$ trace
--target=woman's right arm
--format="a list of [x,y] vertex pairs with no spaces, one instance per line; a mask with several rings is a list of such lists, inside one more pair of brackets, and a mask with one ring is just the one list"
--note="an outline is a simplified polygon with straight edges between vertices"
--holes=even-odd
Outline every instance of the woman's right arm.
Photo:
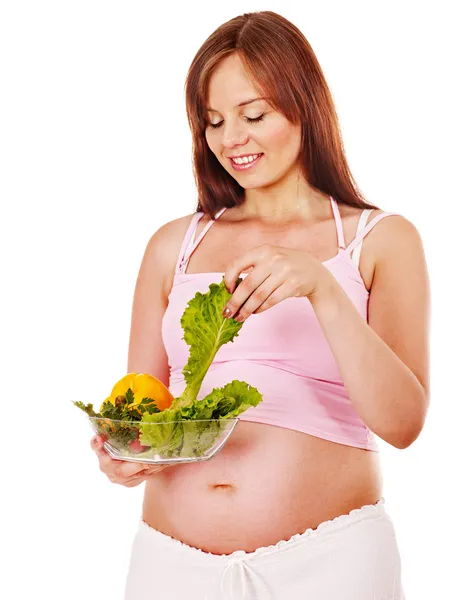
[[[189,215],[167,223],[157,230],[150,239],[145,250],[137,278],[133,300],[129,344],[127,373],[149,373],[169,387],[169,370],[168,359],[162,337],[162,319],[168,303],[168,296],[172,286],[175,268],[181,244],[192,215]],[[112,482],[131,487],[137,486],[148,477],[161,471],[168,465],[152,465],[112,459],[103,448],[104,439],[96,435],[91,441],[91,446],[98,457],[100,468]]]

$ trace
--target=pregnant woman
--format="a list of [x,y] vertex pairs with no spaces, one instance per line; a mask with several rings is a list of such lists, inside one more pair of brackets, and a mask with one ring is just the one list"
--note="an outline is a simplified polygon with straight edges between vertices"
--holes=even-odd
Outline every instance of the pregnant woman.
[[133,302],[128,371],[149,373],[160,379],[178,397],[186,385],[181,371],[189,355],[179,320],[190,298],[224,279],[231,295],[225,316],[244,322],[237,339],[221,347],[202,384],[199,398],[234,379],[245,381],[262,392],[263,402],[245,411],[224,448],[210,461],[165,467],[111,460],[98,437],[91,442],[110,481],[131,487],[145,482],[143,510],[133,546],[125,594],[126,600],[185,599],[250,599],[399,600],[404,598],[399,551],[392,520],[385,510],[377,438],[403,450],[416,440],[424,424],[429,402],[428,332],[429,286],[422,241],[414,225],[401,215],[383,211],[363,199],[347,166],[332,97],[310,44],[293,24],[271,10],[240,15],[221,26],[206,40],[192,61],[186,83],[187,114],[193,135],[193,159],[199,202],[195,213],[164,224],[149,239],[139,272]]

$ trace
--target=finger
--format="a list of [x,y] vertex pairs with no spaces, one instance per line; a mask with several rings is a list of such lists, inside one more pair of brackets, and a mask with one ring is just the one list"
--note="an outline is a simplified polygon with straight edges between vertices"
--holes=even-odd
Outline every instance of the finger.
[[100,435],[96,435],[91,439],[90,443],[91,447],[95,452],[102,448],[103,445],[105,440]]
[[107,451],[102,447],[95,450],[94,451],[95,453],[98,458],[100,465],[107,464],[109,464],[112,460],[112,459]]
[[107,452],[103,449],[99,449],[96,453],[98,457],[99,467],[102,472],[109,476],[109,475],[114,474],[115,467],[113,463],[113,460]]
[[[128,488],[131,488],[136,487],[142,483],[147,478],[142,477],[140,478],[136,478],[122,483],[122,485]],[[114,482],[117,483],[121,483],[119,482]]]
[[133,480],[140,478],[146,479],[162,471],[168,467],[173,466],[169,464],[163,464],[155,465],[148,465],[149,468],[144,469],[136,474],[129,477],[128,479]]
[[253,314],[258,314],[274,306],[285,299],[291,297],[296,297],[296,288],[293,283],[285,282],[275,288],[275,289],[259,307],[255,310],[254,310]]
[[126,480],[122,480],[117,482],[129,488],[135,487],[139,485],[150,477],[150,474],[149,474],[145,476],[138,476],[132,477]]
[[119,464],[112,466],[114,476],[127,479],[128,478],[136,475],[141,472],[145,472],[149,471],[152,467],[157,466],[152,464],[140,463],[125,461],[115,461]]
[[225,318],[230,318],[239,312],[242,307],[248,300],[255,290],[261,286],[271,275],[269,268],[263,265],[254,269],[252,273],[247,276],[238,286],[226,304],[222,313]]
[[113,459],[105,449],[101,445],[105,442],[102,438],[98,440],[93,439],[90,444],[98,457],[100,470],[106,474],[111,479],[126,479],[130,477],[134,477],[141,473],[144,475],[153,467],[160,467],[159,471],[161,469],[171,465],[160,465],[137,462],[123,461],[117,459]]
[[282,278],[278,275],[271,275],[258,287],[239,310],[238,314],[234,317],[238,322],[243,322],[252,314],[256,313],[263,304],[267,303],[270,297],[276,293],[276,290],[280,288],[282,283]]
[[102,450],[98,452],[99,460],[99,467],[102,472],[108,476],[111,481],[120,483],[148,468],[149,466],[142,463],[135,463],[113,459],[109,455],[106,451]]
[[[269,244],[264,244],[248,251],[231,263],[228,267],[224,275],[224,282],[227,289],[232,294],[235,290],[236,282],[240,274],[243,273],[251,267],[256,267],[257,264],[265,258],[271,247]],[[249,275],[245,278],[248,279]]]
[[172,465],[166,464],[162,465],[150,465],[151,468],[147,468],[142,470],[135,474],[125,478],[121,477],[111,476],[109,477],[111,482],[126,486],[127,487],[134,487],[140,484],[144,481],[148,479],[152,476],[160,472],[166,468]]

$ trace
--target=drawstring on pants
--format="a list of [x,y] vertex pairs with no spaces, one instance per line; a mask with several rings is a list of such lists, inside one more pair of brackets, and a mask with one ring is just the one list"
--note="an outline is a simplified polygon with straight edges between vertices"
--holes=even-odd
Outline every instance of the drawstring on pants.
[[246,551],[236,551],[233,557],[229,558],[221,578],[220,584],[220,588],[222,595],[220,600],[272,600],[271,592],[265,582],[251,566],[246,559]]

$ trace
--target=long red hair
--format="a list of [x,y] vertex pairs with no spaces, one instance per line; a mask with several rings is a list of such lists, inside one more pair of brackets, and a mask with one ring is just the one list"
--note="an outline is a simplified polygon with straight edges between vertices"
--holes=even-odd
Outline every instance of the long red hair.
[[202,211],[212,220],[220,208],[236,206],[244,202],[245,190],[222,166],[211,151],[206,140],[208,85],[213,71],[223,59],[233,54],[238,54],[248,75],[261,95],[270,98],[267,102],[293,124],[301,123],[301,145],[300,158],[304,176],[309,184],[318,190],[333,197],[337,202],[359,208],[379,208],[366,201],[353,178],[346,159],[337,115],[331,93],[312,47],[299,29],[284,17],[272,11],[260,11],[240,15],[222,24],[204,42],[196,54],[188,70],[185,86],[186,110],[192,136],[193,172],[198,193],[197,211]]

